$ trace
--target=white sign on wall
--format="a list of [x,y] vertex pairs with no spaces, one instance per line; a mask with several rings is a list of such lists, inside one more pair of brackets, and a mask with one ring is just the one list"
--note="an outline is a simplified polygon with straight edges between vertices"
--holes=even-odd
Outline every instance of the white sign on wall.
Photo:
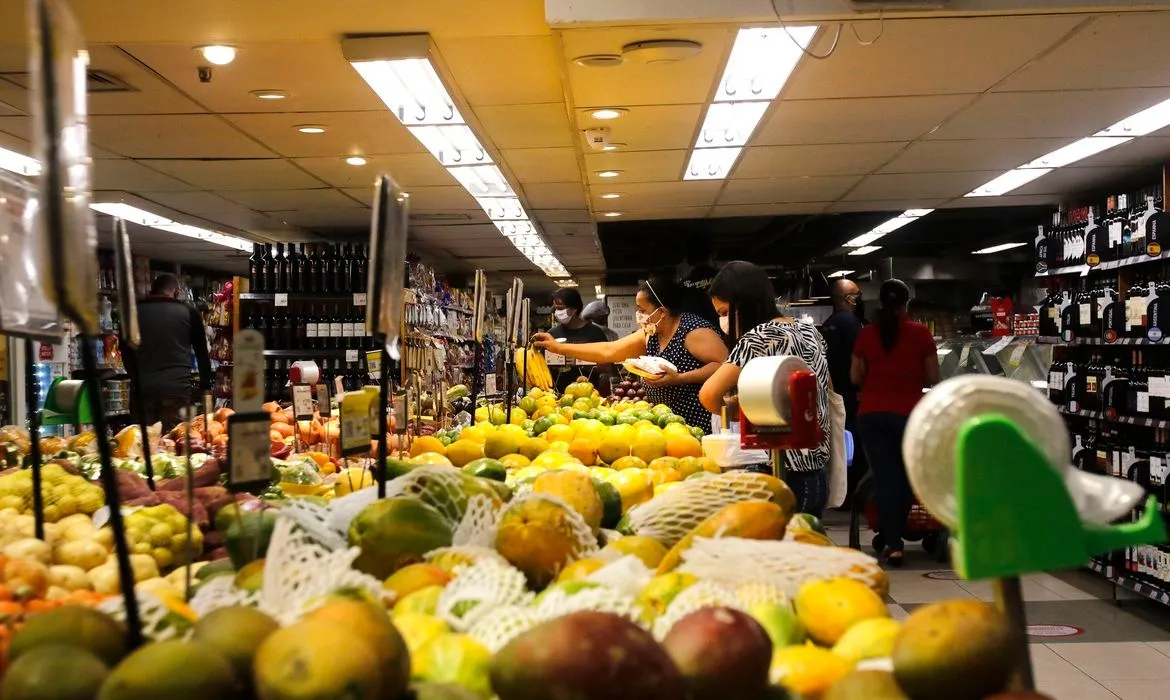
[[632,333],[638,328],[635,316],[636,310],[635,296],[608,296],[605,300],[610,310],[608,321],[609,327],[616,332],[619,337],[623,337]]

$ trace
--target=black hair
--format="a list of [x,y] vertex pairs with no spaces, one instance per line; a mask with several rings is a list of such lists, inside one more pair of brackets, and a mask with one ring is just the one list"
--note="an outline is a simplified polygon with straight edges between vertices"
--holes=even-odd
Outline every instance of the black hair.
[[178,291],[180,287],[178,279],[174,274],[166,273],[161,273],[153,280],[150,291],[150,295],[167,295]]
[[882,283],[879,292],[880,309],[878,316],[878,330],[882,345],[887,353],[891,353],[899,337],[901,315],[905,310],[910,299],[910,290],[904,282],[898,279],[890,279]]
[[579,313],[583,308],[583,300],[577,288],[573,287],[566,287],[559,289],[553,293],[552,299],[561,301],[566,308],[573,309]]
[[652,275],[640,284],[638,292],[646,294],[651,301],[665,308],[670,315],[676,316],[682,313],[685,299],[685,288],[671,276],[662,273]]
[[748,331],[776,317],[778,312],[774,287],[766,271],[752,263],[744,261],[733,261],[725,264],[714,278],[708,291],[710,296],[729,303],[730,333],[734,341]]

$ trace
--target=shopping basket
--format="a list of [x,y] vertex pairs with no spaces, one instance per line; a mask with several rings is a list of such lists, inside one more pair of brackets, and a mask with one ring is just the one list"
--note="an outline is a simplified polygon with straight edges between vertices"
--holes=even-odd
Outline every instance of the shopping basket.
[[[946,528],[915,500],[910,512],[903,534],[903,541],[921,541],[923,548],[941,562],[946,561],[949,556],[949,538]],[[860,550],[860,521],[863,514],[869,529],[875,533],[871,543],[873,549],[879,554],[885,550],[885,542],[879,526],[872,472],[869,472],[859,483],[852,502],[849,547]]]

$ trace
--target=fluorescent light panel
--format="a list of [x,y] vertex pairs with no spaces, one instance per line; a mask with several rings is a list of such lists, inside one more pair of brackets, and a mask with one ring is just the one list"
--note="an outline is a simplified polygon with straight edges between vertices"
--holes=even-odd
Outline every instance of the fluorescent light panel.
[[556,285],[563,288],[570,287],[575,287],[579,285],[575,280],[571,279],[557,279],[555,281]]
[[1014,243],[1007,243],[972,251],[972,254],[992,254],[1028,245],[1028,242],[1016,242]]
[[92,210],[147,227],[169,232],[210,243],[243,251],[251,251],[254,243],[240,238],[198,227],[180,223],[124,203],[94,203],[89,206]]
[[41,167],[38,161],[32,158],[8,149],[0,148],[0,168],[24,176],[32,177],[41,174]]
[[989,197],[1000,196],[1035,180],[1052,171],[1052,168],[1018,168],[1009,171],[988,182],[965,195],[965,197]]
[[739,30],[712,104],[708,106],[684,175],[683,180],[719,180],[727,177],[772,101],[778,96],[816,33],[817,25],[809,26],[766,28],[743,28]]
[[854,238],[843,245],[848,248],[861,248],[867,246],[886,235],[927,215],[934,211],[933,209],[911,209],[880,224],[870,231]]
[[841,278],[854,273],[854,270],[839,270],[827,275],[827,278]]
[[350,63],[390,110],[441,165],[474,197],[503,235],[535,265],[551,277],[568,277],[564,266],[549,249],[528,215],[512,187],[457,108],[452,97],[429,59],[416,57],[390,60],[355,60]]
[[882,248],[879,246],[864,246],[850,252],[849,255],[856,256],[866,255]]

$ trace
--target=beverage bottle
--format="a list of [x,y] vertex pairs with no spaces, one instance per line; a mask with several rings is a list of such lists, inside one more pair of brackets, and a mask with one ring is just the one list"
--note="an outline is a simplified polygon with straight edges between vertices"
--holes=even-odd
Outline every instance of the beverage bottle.
[[261,255],[262,244],[253,244],[253,250],[249,260],[249,288],[254,291],[263,291],[259,288],[262,266],[262,253]]
[[333,256],[330,262],[330,267],[332,278],[332,293],[343,293],[347,292],[347,280],[346,262],[343,249],[339,245],[335,247]]
[[321,293],[329,294],[334,292],[333,279],[332,273],[333,255],[332,247],[328,244],[321,245],[320,274],[319,280]]

